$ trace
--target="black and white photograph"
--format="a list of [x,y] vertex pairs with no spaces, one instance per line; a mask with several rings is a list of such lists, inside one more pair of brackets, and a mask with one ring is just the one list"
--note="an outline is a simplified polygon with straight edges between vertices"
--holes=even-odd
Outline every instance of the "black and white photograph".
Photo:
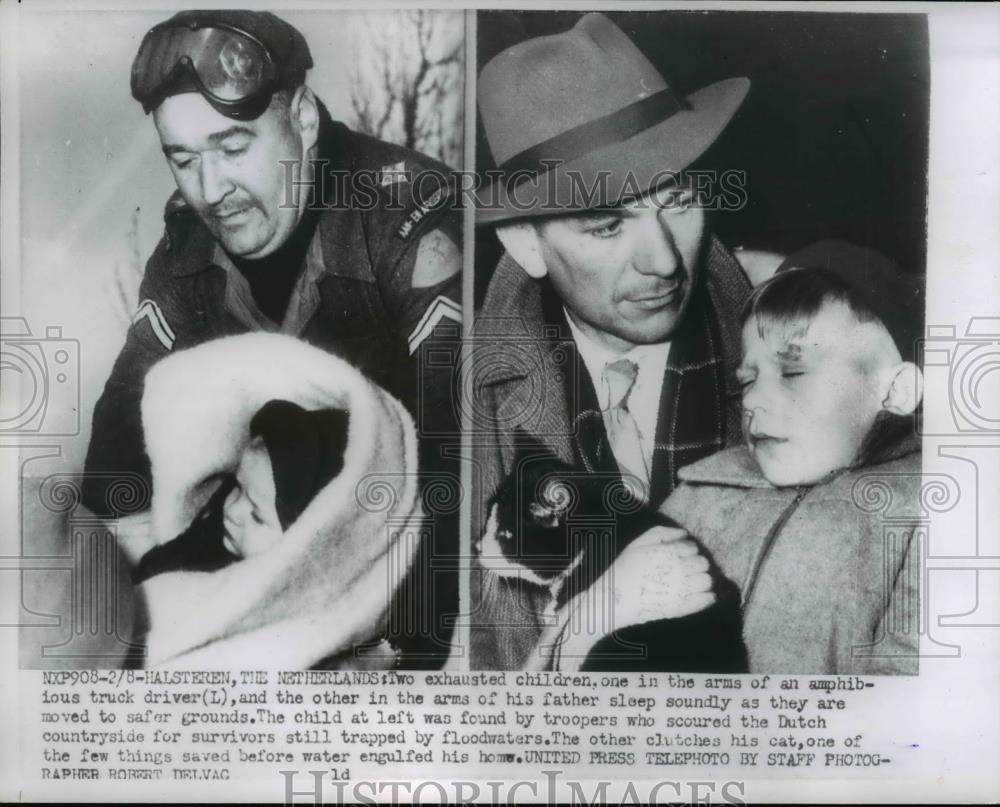
[[[459,442],[458,423],[450,401],[452,367],[427,362],[428,346],[458,345],[461,316],[462,214],[448,201],[451,172],[460,167],[463,140],[464,20],[461,14],[425,10],[356,12],[180,9],[121,12],[60,10],[23,17],[21,67],[22,317],[5,320],[27,405],[19,417],[37,440],[22,453],[20,505],[23,552],[30,557],[68,557],[69,569],[49,559],[24,576],[20,660],[25,667],[211,667],[226,659],[246,667],[399,669],[440,667],[447,658],[458,593],[458,466],[446,448]],[[85,612],[54,624],[45,614],[69,614],[73,597],[87,604]]]
[[0,0],[0,717],[0,800],[13,802],[344,803],[990,803],[1000,791],[1000,513],[995,492],[1000,481],[1000,6],[974,3],[694,2],[425,2]]
[[477,350],[482,416],[479,566],[472,663],[483,668],[810,674],[916,674],[918,665],[917,519],[888,536],[864,489],[886,479],[899,506],[916,512],[920,486],[921,372],[916,348],[923,332],[929,89],[927,17],[919,14],[834,14],[743,12],[496,12],[480,13],[478,102],[482,128],[481,170],[492,179],[477,206],[477,338],[498,340]]

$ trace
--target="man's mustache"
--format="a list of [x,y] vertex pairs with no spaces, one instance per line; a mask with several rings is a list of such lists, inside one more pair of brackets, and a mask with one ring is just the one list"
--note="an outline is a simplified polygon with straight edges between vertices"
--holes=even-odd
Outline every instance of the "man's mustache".
[[253,200],[248,199],[241,201],[227,201],[225,205],[211,207],[206,210],[206,215],[211,218],[224,218],[231,215],[242,212],[257,205]]

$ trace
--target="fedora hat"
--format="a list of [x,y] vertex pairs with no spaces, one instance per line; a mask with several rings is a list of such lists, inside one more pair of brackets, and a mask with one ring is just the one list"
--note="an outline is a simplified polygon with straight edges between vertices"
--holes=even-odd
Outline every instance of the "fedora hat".
[[567,32],[527,40],[497,55],[481,70],[477,90],[483,125],[498,170],[487,174],[488,183],[477,192],[477,223],[484,224],[605,206],[649,191],[654,185],[689,166],[715,141],[736,112],[750,87],[748,78],[733,78],[716,82],[684,98],[676,94],[626,34],[602,13],[589,13]]

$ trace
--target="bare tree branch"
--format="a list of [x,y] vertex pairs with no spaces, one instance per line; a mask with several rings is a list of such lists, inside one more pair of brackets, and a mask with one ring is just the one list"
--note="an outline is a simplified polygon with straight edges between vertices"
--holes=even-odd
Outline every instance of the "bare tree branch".
[[424,152],[456,166],[460,158],[462,113],[459,92],[463,53],[460,25],[455,25],[448,13],[422,10],[410,10],[389,15],[370,16],[365,25],[365,35],[357,47],[350,97],[354,125],[362,131]]

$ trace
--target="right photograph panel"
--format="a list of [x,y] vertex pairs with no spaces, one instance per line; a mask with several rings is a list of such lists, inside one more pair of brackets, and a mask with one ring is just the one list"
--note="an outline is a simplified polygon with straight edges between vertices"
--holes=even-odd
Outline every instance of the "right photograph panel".
[[922,396],[920,341],[924,331],[929,80],[928,23],[925,15],[723,11],[602,13],[493,11],[478,13],[475,318],[465,385],[473,397],[471,665],[474,669],[912,675],[918,672],[919,544],[905,518],[885,530],[882,498],[890,496],[898,514],[919,512]]

